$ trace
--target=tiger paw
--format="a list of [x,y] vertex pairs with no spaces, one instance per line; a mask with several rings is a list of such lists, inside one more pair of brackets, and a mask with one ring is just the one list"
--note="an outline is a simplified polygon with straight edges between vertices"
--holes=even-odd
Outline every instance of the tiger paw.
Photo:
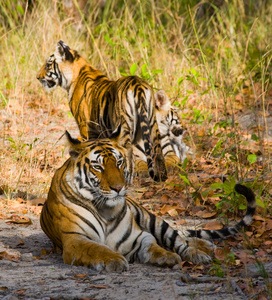
[[97,271],[101,271],[104,270],[108,272],[116,272],[120,273],[124,271],[127,271],[129,268],[128,262],[126,260],[123,256],[118,254],[120,256],[118,257],[112,257],[95,263],[93,266]]
[[148,251],[148,252],[150,255],[149,260],[148,262],[155,265],[167,267],[172,267],[180,262],[181,262],[181,260],[180,256],[175,253],[168,251],[164,249],[157,245],[151,245]]
[[188,241],[188,247],[181,255],[183,259],[191,261],[196,264],[198,263],[205,264],[211,261],[211,255],[215,249],[216,247],[212,242],[205,240],[197,238],[188,238],[187,243]]
[[118,253],[113,251],[107,247],[102,245],[91,244],[87,248],[86,246],[81,248],[77,247],[74,251],[69,252],[69,250],[64,248],[63,255],[64,263],[79,266],[83,266],[95,269],[95,270],[100,271],[104,270],[108,272],[121,272],[125,271],[129,269],[128,263],[124,256]]

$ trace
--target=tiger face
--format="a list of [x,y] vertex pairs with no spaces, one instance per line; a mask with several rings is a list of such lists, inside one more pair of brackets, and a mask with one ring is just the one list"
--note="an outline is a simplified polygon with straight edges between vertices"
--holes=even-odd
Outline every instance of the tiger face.
[[111,208],[124,202],[124,196],[126,195],[127,189],[128,173],[125,149],[120,146],[116,143],[109,143],[110,139],[88,141],[80,143],[79,141],[74,139],[67,133],[66,133],[70,146],[70,153],[74,168],[72,177],[74,178],[73,183],[78,193],[79,194],[86,199],[91,199],[94,206],[100,208],[111,207]]
[[45,89],[49,91],[58,86],[59,86],[65,89],[69,89],[71,82],[75,80],[82,65],[86,63],[85,59],[78,55],[77,51],[70,49],[70,47],[63,42],[59,41],[54,54],[49,57],[41,68],[36,77],[41,82]]

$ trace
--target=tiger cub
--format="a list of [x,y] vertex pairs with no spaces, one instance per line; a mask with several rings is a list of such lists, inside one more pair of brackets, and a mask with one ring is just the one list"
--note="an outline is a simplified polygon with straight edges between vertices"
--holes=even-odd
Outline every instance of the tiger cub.
[[[161,140],[162,152],[165,159],[169,164],[176,164],[183,161],[187,156],[187,152],[189,151],[189,147],[185,144],[183,140],[183,136],[186,130],[182,125],[176,110],[172,107],[169,98],[164,90],[160,90],[154,93],[156,104],[155,111]],[[143,141],[141,139],[133,148],[133,153],[137,159],[144,160],[146,163],[146,159],[144,153]]]
[[101,136],[108,137],[121,123],[121,137],[122,143],[128,151],[129,165],[129,171],[131,178],[133,175],[133,164],[132,143],[136,143],[143,138],[144,150],[150,176],[156,181],[165,181],[167,178],[167,173],[164,158],[162,154],[159,132],[155,114],[155,102],[153,90],[146,82],[136,76],[122,77],[116,81],[112,81],[105,76],[102,72],[96,69],[81,56],[77,51],[73,50],[63,42],[59,40],[54,54],[49,57],[38,73],[37,78],[43,85],[45,89],[50,90],[59,85],[68,92],[69,105],[72,113],[75,118],[79,128],[81,136],[86,139],[97,138],[97,132],[100,132]]
[[73,265],[90,267],[99,271],[104,270],[109,272],[116,271],[121,272],[129,269],[128,262],[138,262],[170,267],[178,263],[182,260],[189,260],[195,263],[206,263],[210,261],[210,256],[215,246],[205,239],[223,237],[235,234],[242,227],[250,224],[255,211],[255,197],[251,190],[241,185],[236,185],[236,191],[247,197],[248,207],[245,217],[234,227],[213,231],[195,230],[184,230],[180,232],[171,228],[168,223],[148,211],[127,196],[128,162],[126,151],[120,144],[120,131],[116,131],[110,139],[98,139],[80,142],[79,140],[72,138],[67,131],[66,135],[70,146],[70,158],[55,172],[47,198],[41,213],[41,227],[53,243],[57,250],[62,251],[64,263]]

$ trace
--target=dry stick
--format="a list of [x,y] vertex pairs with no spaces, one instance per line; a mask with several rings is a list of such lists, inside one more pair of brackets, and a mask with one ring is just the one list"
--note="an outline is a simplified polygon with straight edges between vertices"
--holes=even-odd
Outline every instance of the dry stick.
[[236,280],[231,279],[230,282],[232,287],[234,291],[237,290],[238,294],[245,299],[247,299],[246,295],[245,295],[241,289],[235,281]]

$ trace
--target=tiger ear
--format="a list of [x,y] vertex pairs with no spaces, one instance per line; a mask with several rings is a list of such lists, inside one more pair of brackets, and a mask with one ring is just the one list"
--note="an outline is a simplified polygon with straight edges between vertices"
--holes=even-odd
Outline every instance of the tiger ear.
[[154,95],[156,103],[156,106],[160,109],[167,111],[170,109],[171,105],[171,103],[168,96],[164,90],[157,90]]
[[69,51],[71,50],[69,46],[62,41],[60,40],[57,45],[56,49],[54,53],[55,58],[57,63],[63,62],[68,60],[68,61],[72,62],[73,60],[73,56],[71,52]]
[[83,149],[82,144],[79,140],[72,137],[68,131],[65,131],[66,138],[70,148],[69,151],[70,156],[75,159],[76,158],[77,158]]
[[112,140],[117,141],[115,142],[119,143],[121,135],[121,122],[118,127],[112,132],[109,138]]

